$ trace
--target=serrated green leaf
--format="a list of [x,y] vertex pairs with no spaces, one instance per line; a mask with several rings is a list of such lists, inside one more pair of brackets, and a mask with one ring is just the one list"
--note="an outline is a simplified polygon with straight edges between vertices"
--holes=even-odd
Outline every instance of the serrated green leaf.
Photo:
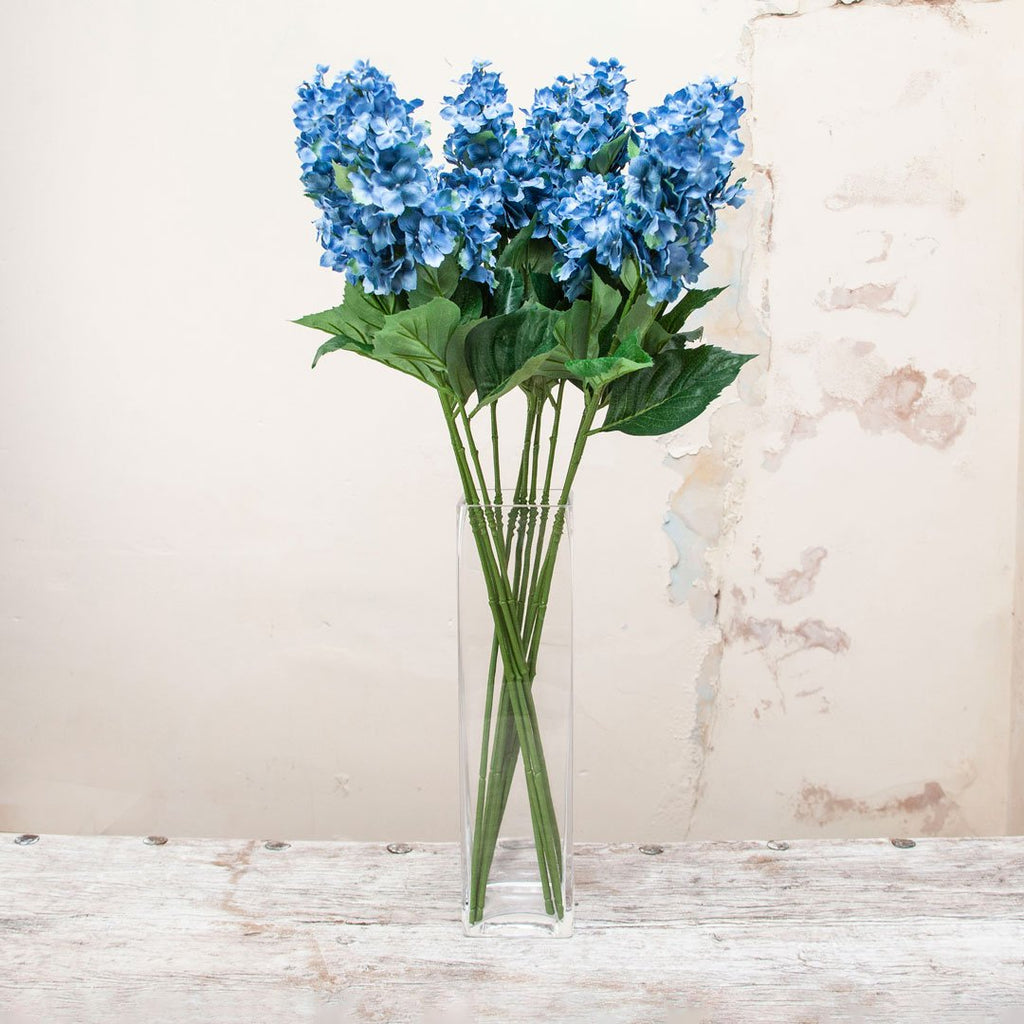
[[700,341],[703,336],[704,331],[703,327],[687,332],[681,332],[673,335],[669,333],[656,321],[648,329],[643,341],[643,346],[650,354],[655,355],[667,346],[685,347],[685,345]]
[[314,368],[325,354],[342,349],[353,352],[411,376],[432,386],[437,386],[437,377],[434,371],[420,363],[376,351],[375,341],[388,316],[383,310],[394,306],[393,297],[368,295],[352,285],[346,287],[344,302],[338,307],[298,319],[297,323],[327,332],[333,335],[318,348],[313,361]]
[[385,314],[358,288],[350,285],[346,288],[342,304],[327,310],[301,317],[294,322],[300,325],[342,336],[366,345],[372,346],[374,334],[384,325]]
[[607,356],[567,361],[565,365],[568,371],[583,379],[593,390],[598,390],[623,376],[640,371],[652,365],[651,356],[640,347],[635,331],[617,348],[614,354]]
[[676,334],[681,330],[690,314],[707,304],[728,287],[723,286],[709,289],[692,289],[670,310],[661,317],[661,325],[671,334]]
[[595,173],[603,175],[608,173],[615,164],[631,137],[631,132],[627,130],[620,135],[610,140],[592,155],[588,163],[589,170]]
[[609,386],[609,402],[604,422],[599,429],[603,431],[615,430],[634,435],[658,435],[674,430],[699,416],[727,385],[733,382],[742,366],[754,356],[729,352],[712,346],[687,349],[680,344],[667,346],[653,360],[652,366],[615,382]]
[[558,342],[552,328],[562,314],[532,302],[514,312],[485,319],[468,332],[465,343],[466,361],[476,386],[479,403],[477,409],[493,401],[535,374]]
[[439,267],[434,268],[424,265],[417,266],[417,286],[409,292],[409,306],[414,307],[424,305],[436,297],[451,298],[459,283],[460,273],[456,251],[445,257]]
[[372,348],[363,344],[341,336],[333,336],[323,343],[316,351],[311,368],[315,368],[322,356],[340,349],[350,350],[365,356],[372,356]]
[[456,304],[442,297],[436,297],[426,304],[386,316],[383,325],[374,338],[373,349],[376,356],[390,362],[396,360],[413,363],[436,372],[446,372],[445,350],[462,314]]

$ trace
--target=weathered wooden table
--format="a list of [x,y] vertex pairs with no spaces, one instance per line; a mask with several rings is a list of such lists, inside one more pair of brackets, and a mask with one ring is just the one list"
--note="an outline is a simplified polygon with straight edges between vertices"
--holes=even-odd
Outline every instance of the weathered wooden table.
[[455,846],[309,842],[282,843],[129,837],[0,836],[0,1006],[10,1020],[90,1022],[298,1022],[302,1021],[603,1022],[900,1022],[1024,1021],[1024,838],[920,840],[900,846],[888,840],[688,843],[656,847],[586,845],[577,848],[577,929],[572,939],[465,938],[458,920],[458,861]]

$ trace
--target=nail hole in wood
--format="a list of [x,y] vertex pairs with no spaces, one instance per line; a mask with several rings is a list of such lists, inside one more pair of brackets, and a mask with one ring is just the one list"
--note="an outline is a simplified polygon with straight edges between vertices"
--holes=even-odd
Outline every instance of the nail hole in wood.
[[767,841],[767,848],[774,851],[784,851],[790,849],[790,844],[785,841],[775,840]]
[[913,839],[899,838],[890,839],[891,844],[898,849],[910,849],[916,847],[916,843]]
[[272,851],[282,851],[290,848],[290,843],[279,841],[267,841],[264,845],[265,849]]
[[35,834],[21,834],[14,839],[14,841],[17,845],[21,845],[25,846],[35,844],[41,838]]
[[386,848],[389,853],[396,854],[407,854],[411,852],[412,848],[409,844],[403,843],[389,843]]
[[661,855],[664,851],[664,847],[660,845],[652,844],[639,847],[639,851],[643,854],[650,856]]
[[151,835],[144,838],[143,842],[147,845],[154,846],[160,846],[165,845],[168,841],[167,837],[155,835]]

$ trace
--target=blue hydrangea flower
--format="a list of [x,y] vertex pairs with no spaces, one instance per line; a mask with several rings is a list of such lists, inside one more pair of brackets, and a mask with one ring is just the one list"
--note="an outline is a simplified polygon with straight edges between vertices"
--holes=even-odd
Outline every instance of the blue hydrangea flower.
[[527,140],[520,136],[514,122],[512,105],[507,102],[507,92],[497,73],[487,70],[489,63],[477,61],[457,82],[463,87],[457,96],[447,98],[441,114],[454,125],[444,145],[444,153],[455,166],[441,175],[441,183],[455,196],[454,209],[462,224],[464,241],[458,257],[465,278],[492,285],[495,251],[504,232],[511,235],[529,221],[544,182],[530,156]]
[[428,126],[411,115],[422,103],[418,100],[407,102],[398,97],[390,78],[363,61],[328,84],[323,80],[327,68],[319,65],[312,81],[301,86],[294,113],[299,136],[296,143],[306,192],[322,212],[317,228],[324,251],[321,264],[346,273],[350,281],[359,281],[367,292],[386,294],[415,287],[417,263],[436,267],[456,246],[461,227],[451,207],[452,193],[439,187],[437,172],[429,166],[430,152],[424,143]]
[[641,269],[653,300],[674,300],[685,283],[693,283],[706,265],[701,256],[713,238],[718,208],[741,205],[743,198],[742,181],[730,184],[735,159],[743,151],[738,136],[740,117],[744,110],[742,98],[733,95],[732,84],[707,79],[667,96],[663,104],[633,117],[638,152],[624,172],[626,220]]
[[535,159],[556,169],[582,170],[596,151],[628,128],[626,80],[621,64],[615,59],[601,61],[591,58],[591,72],[571,78],[559,76],[552,85],[536,92],[532,108],[527,112],[526,133]]
[[516,131],[513,118],[513,108],[507,99],[507,91],[498,74],[487,70],[491,63],[486,61],[475,61],[470,72],[463,75],[456,82],[464,87],[456,96],[447,96],[441,112],[443,117],[454,126],[444,145],[444,153],[452,163],[471,167],[494,166],[500,163],[507,143]]
[[[743,202],[742,181],[729,183],[742,147],[737,137],[744,104],[728,84],[709,79],[668,95],[663,103],[628,120],[625,73],[617,60],[590,60],[590,70],[537,91],[522,132],[517,128],[501,77],[479,60],[458,80],[459,92],[447,98],[442,114],[453,126],[443,148],[450,166],[442,171],[430,165],[426,124],[413,116],[421,101],[402,101],[388,77],[363,61],[327,84],[324,66],[300,90],[294,109],[304,189],[322,211],[317,230],[324,250],[321,262],[380,295],[414,288],[417,264],[436,266],[458,247],[462,276],[492,286],[496,253],[503,241],[534,219],[534,237],[550,239],[556,253],[553,275],[571,299],[586,293],[593,265],[618,274],[627,255],[638,263],[652,301],[671,300],[706,267],[702,255],[712,240],[718,209]],[[603,145],[627,135],[630,143],[608,167],[591,162]]]
[[621,270],[624,253],[629,251],[629,242],[624,219],[624,204],[617,176],[583,173],[567,183],[566,189],[543,204],[541,221],[544,233],[550,238],[556,249],[556,262],[552,277],[562,283],[568,297],[574,300],[589,287],[592,262],[606,267],[615,274]]

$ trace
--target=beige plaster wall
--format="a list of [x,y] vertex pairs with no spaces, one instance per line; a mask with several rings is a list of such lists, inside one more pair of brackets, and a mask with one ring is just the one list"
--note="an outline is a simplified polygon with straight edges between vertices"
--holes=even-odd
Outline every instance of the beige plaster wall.
[[453,511],[457,482],[429,391],[341,354],[309,373],[310,339],[287,319],[337,301],[339,278],[317,267],[311,208],[298,191],[289,110],[293,89],[318,60],[340,66],[366,55],[432,108],[474,56],[492,57],[517,100],[592,54],[616,53],[631,71],[636,108],[709,71],[739,75],[752,106],[748,168],[755,195],[716,241],[709,280],[735,284],[707,321],[709,338],[762,353],[710,417],[666,439],[598,438],[577,491],[577,830],[581,839],[916,832],[997,833],[1021,825],[1021,667],[1012,668],[1021,409],[1021,83],[1012,58],[1023,24],[1020,2],[787,6],[749,2],[645,5],[624,32],[621,5],[591,5],[584,21],[570,5],[448,3],[444,27],[426,5],[390,4],[386,20],[342,4],[101,2],[26,5],[11,15],[0,48],[5,124],[0,435],[0,830],[451,839],[456,833]]

